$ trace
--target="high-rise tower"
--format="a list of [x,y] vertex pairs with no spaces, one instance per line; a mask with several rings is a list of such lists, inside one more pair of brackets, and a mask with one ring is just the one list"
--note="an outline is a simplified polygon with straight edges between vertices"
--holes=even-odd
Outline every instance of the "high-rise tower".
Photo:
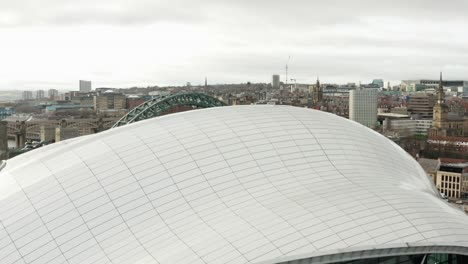
[[272,76],[272,80],[271,85],[273,89],[280,89],[280,76],[276,74]]
[[82,93],[87,93],[91,92],[92,88],[91,81],[79,80],[79,91]]
[[377,89],[370,88],[366,89],[358,88],[358,89],[350,91],[349,102],[349,119],[350,119],[368,127],[375,127],[377,124],[377,103],[378,93]]

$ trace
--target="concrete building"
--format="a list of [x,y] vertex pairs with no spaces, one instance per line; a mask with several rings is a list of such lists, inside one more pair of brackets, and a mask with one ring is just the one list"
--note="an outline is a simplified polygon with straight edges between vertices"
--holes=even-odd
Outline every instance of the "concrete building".
[[48,91],[48,95],[49,99],[53,100],[57,100],[59,96],[59,94],[58,90],[54,89],[49,89]]
[[442,193],[449,198],[454,199],[460,199],[462,196],[462,190],[464,177],[463,176],[464,172],[463,168],[458,167],[454,166],[450,166],[442,164],[437,172],[436,179],[436,186],[440,193]]
[[133,95],[132,95],[126,98],[126,109],[130,110],[142,104],[146,101],[147,101],[146,99],[139,96]]
[[116,93],[111,90],[109,90],[105,92],[96,96],[94,96],[93,102],[95,111],[117,110],[125,109],[126,107],[126,96],[122,94]]
[[274,75],[272,76],[272,80],[271,84],[273,89],[278,89],[279,91],[280,87],[280,75]]
[[78,115],[81,113],[79,112],[88,111],[94,111],[94,106],[93,104],[87,105],[70,105],[66,104],[68,105],[51,105],[47,106],[45,110],[45,114],[50,115],[56,115],[67,114],[67,113],[71,116]]
[[419,119],[392,119],[388,118],[383,121],[383,127],[384,131],[391,131],[398,132],[401,137],[405,137],[417,135],[428,135],[428,132],[432,125],[432,120]]
[[33,95],[32,91],[23,91],[22,95],[22,99],[25,100],[31,100],[33,99]]
[[91,81],[79,80],[79,91],[82,93],[87,93],[91,92],[92,88],[92,86]]
[[91,97],[91,98],[96,94],[98,94],[95,92],[85,93],[78,91],[69,91],[64,93],[65,99],[66,100],[70,101],[74,99],[73,98],[87,97]]
[[368,127],[375,127],[377,124],[377,99],[378,91],[375,89],[358,89],[356,90],[351,90],[349,100],[349,119],[350,119]]
[[406,92],[423,92],[427,90],[425,89],[433,89],[431,88],[433,87],[429,88],[424,84],[411,83],[413,84],[408,84],[406,87]]
[[53,144],[9,160],[0,171],[0,259],[4,264],[19,263],[50,264],[54,263],[197,264],[233,264],[260,263],[264,264],[387,263],[413,263],[432,264],[439,259],[450,259],[451,263],[468,263],[468,216],[445,202],[416,161],[386,138],[360,125],[332,114],[296,107],[250,106],[220,107],[163,116],[89,136]]
[[408,111],[407,107],[395,107],[390,110],[391,112],[392,113],[406,115],[408,115]]
[[45,96],[45,91],[43,90],[37,90],[36,93],[36,99],[43,99]]
[[455,155],[463,155],[468,153],[468,137],[455,137],[429,136],[427,142],[430,146],[429,147],[432,151],[446,154],[451,153]]
[[92,96],[73,96],[75,97],[71,97],[70,101],[74,104],[77,105],[94,105],[94,97]]
[[441,194],[450,199],[468,198],[468,161],[466,160],[449,159],[445,158],[437,159],[428,159],[420,158],[418,161],[431,179]]
[[436,99],[434,95],[432,94],[422,93],[418,93],[408,97],[407,107],[408,113],[409,111],[412,116],[414,116],[419,119],[432,119],[433,117],[433,108],[435,104]]
[[443,171],[439,171],[437,172],[436,185],[439,191],[449,198],[460,198],[461,192],[461,174],[459,173],[449,172]]

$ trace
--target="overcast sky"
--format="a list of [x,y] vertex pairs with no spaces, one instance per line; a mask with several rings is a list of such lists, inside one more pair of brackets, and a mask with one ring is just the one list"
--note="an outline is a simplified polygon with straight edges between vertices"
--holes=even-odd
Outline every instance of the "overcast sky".
[[78,89],[78,79],[93,80],[93,87],[127,87],[132,86],[202,84],[206,75],[209,83],[270,82],[272,74],[280,74],[284,82],[284,69],[289,57],[289,76],[301,83],[314,82],[318,73],[323,82],[369,82],[374,78],[382,78],[393,83],[402,79],[437,78],[441,69],[449,79],[468,79],[468,1],[464,0],[325,0],[293,0],[283,1],[261,0],[87,0],[0,0],[0,89]]

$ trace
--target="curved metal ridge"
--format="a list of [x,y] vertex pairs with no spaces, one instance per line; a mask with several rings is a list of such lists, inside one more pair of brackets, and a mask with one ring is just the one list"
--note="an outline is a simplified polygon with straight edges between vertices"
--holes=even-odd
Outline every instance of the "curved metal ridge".
[[181,93],[162,98],[152,99],[147,101],[133,109],[113,125],[112,128],[121,126],[158,116],[175,106],[195,106],[201,108],[205,108],[225,106],[227,105],[225,103],[215,98],[205,94],[199,93]]
[[335,253],[331,252],[323,252],[322,254],[318,253],[314,256],[298,256],[294,257],[280,258],[273,260],[255,263],[258,264],[319,264],[338,263],[364,259],[390,257],[408,255],[429,254],[433,253],[444,254],[455,254],[468,256],[468,248],[460,246],[431,245],[423,246],[412,246],[408,245],[407,247],[386,247],[380,248],[377,246],[373,249],[357,248],[349,251],[343,250]]

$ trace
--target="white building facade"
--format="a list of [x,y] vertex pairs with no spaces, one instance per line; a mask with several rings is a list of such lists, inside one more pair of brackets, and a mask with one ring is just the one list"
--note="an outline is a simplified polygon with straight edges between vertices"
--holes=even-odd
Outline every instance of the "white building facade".
[[349,119],[357,122],[363,125],[371,128],[377,126],[377,103],[378,89],[358,89],[356,90],[351,90],[349,98]]
[[92,88],[92,86],[91,81],[80,80],[79,83],[79,91],[82,93],[87,93],[91,92]]

